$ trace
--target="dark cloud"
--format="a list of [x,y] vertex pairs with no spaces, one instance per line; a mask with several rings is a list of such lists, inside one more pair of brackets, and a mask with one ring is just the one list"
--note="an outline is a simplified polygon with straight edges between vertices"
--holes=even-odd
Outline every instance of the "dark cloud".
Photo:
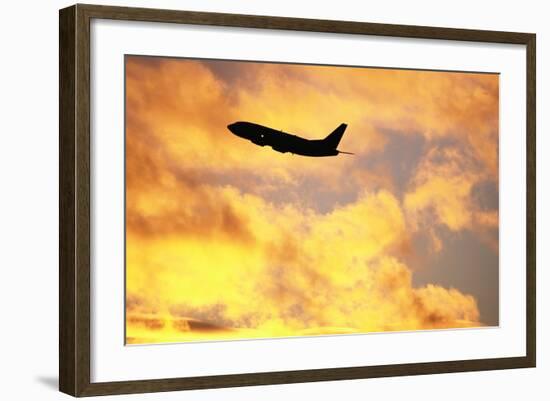
[[180,320],[179,329],[182,330],[187,323],[190,328],[199,330],[208,328],[212,330],[218,329],[239,328],[248,327],[252,324],[250,316],[242,316],[237,319],[232,319],[228,317],[227,310],[227,305],[218,303],[211,305],[207,305],[196,307],[183,304],[177,305],[170,307],[170,314],[174,317]]
[[410,263],[414,270],[413,283],[416,287],[432,283],[456,288],[464,292],[472,294],[478,301],[481,322],[488,325],[498,325],[499,321],[499,262],[498,258],[490,247],[479,240],[477,235],[469,230],[455,233],[441,226],[438,231],[438,235],[442,242],[442,250],[438,253],[434,253],[429,246],[429,239],[424,235],[415,236],[414,244],[417,254],[420,255],[419,264]]
[[486,180],[477,183],[472,187],[471,194],[473,200],[475,205],[481,210],[499,210],[499,199],[498,186],[496,182],[491,180]]
[[409,182],[414,176],[415,170],[424,155],[426,151],[426,139],[421,135],[417,133],[410,133],[402,132],[386,128],[378,128],[381,133],[386,140],[386,144],[381,151],[366,155],[362,157],[357,157],[353,168],[373,170],[383,165],[385,170],[390,176],[394,186],[393,187],[397,194],[401,197],[407,188]]

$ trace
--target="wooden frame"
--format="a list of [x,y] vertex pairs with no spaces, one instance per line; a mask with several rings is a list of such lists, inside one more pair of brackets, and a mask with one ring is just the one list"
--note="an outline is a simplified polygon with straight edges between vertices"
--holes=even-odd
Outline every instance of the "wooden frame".
[[[536,342],[535,201],[535,122],[536,118],[535,101],[535,34],[380,24],[353,22],[163,10],[87,5],[76,5],[59,11],[60,37],[60,103],[59,116],[60,128],[59,215],[60,219],[59,356],[59,387],[61,391],[74,396],[85,396],[272,384],[455,372],[534,367],[536,359]],[[165,379],[94,383],[90,382],[90,103],[90,22],[92,18],[180,23],[204,25],[372,35],[518,44],[526,45],[527,87],[527,213],[526,274],[527,292],[526,356],[520,357],[340,368]]]

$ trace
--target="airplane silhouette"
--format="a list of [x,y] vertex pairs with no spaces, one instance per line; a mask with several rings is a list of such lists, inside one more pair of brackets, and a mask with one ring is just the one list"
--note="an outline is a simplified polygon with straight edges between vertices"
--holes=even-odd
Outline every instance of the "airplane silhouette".
[[340,124],[337,128],[324,139],[310,140],[254,123],[241,121],[227,125],[227,128],[236,136],[249,140],[255,144],[261,146],[270,146],[274,150],[283,153],[289,152],[295,154],[314,157],[331,156],[335,156],[341,153],[348,154],[353,154],[353,153],[336,150],[347,126],[345,123]]

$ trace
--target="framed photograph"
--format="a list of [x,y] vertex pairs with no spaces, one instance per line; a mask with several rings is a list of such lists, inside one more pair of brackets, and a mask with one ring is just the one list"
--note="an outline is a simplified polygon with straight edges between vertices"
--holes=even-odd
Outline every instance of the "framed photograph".
[[84,396],[535,367],[535,34],[259,16],[81,5],[60,10],[60,391],[76,396]]

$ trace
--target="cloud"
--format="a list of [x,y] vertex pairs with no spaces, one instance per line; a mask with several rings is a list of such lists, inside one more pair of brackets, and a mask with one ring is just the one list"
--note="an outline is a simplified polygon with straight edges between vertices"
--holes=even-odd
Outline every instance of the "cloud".
[[[433,286],[417,289],[412,287],[410,269],[387,251],[406,238],[406,225],[397,199],[388,192],[366,193],[356,202],[337,209],[328,214],[317,214],[310,210],[299,210],[290,206],[278,207],[232,189],[220,189],[219,198],[233,205],[237,213],[247,209],[253,239],[247,243],[226,234],[224,226],[212,226],[210,235],[199,240],[187,234],[186,230],[156,239],[135,237],[129,232],[127,249],[128,271],[127,281],[129,294],[139,294],[148,308],[154,305],[156,320],[161,316],[167,323],[170,338],[199,339],[205,334],[200,325],[190,326],[179,338],[172,327],[181,327],[181,318],[193,319],[215,327],[232,329],[215,334],[227,338],[243,336],[242,330],[254,330],[256,336],[298,335],[303,332],[323,334],[337,328],[351,332],[361,332],[479,325],[477,307],[474,299],[455,290]],[[128,331],[131,338],[136,321],[128,320]],[[134,306],[128,316],[141,313]]]
[[495,184],[488,172],[480,166],[479,160],[466,152],[455,147],[436,145],[429,150],[416,170],[414,177],[409,184],[409,188],[404,198],[404,205],[412,231],[427,231],[432,241],[433,246],[436,251],[440,251],[442,244],[436,233],[437,224],[456,232],[466,229],[473,231],[498,254],[498,232],[495,236],[495,231],[498,227],[499,220],[498,213],[498,190],[494,190]]
[[[454,288],[444,288],[434,283],[418,288],[413,286],[406,253],[413,253],[411,236],[419,231],[430,235],[436,250],[444,245],[437,239],[437,224],[456,231],[494,229],[498,224],[498,210],[488,201],[481,182],[495,182],[495,141],[498,104],[498,80],[489,75],[455,74],[413,71],[342,69],[274,64],[234,63],[131,57],[126,62],[126,105],[127,341],[134,343],[184,341],[218,338],[245,338],[475,326],[481,325],[476,299]],[[349,126],[340,148],[355,152],[357,156],[320,159],[297,157],[257,147],[230,134],[225,125],[238,120],[250,120],[318,139],[345,119]],[[415,145],[415,157],[400,170],[394,168],[405,152],[387,133],[418,138],[402,142]]]

